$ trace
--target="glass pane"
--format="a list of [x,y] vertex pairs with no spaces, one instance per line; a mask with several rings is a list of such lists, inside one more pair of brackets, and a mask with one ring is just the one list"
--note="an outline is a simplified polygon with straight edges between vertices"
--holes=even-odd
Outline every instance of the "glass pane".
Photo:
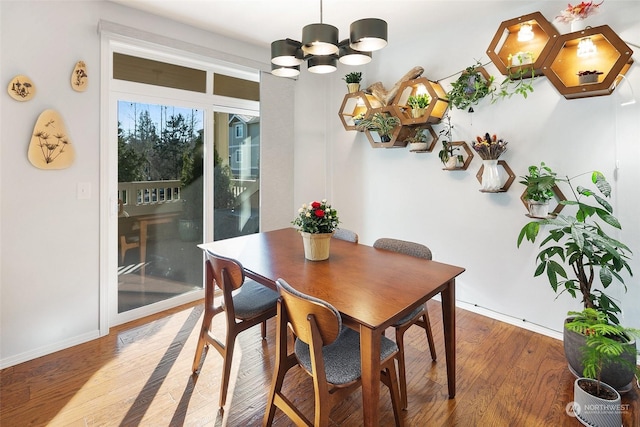
[[202,242],[203,228],[203,111],[167,106],[118,101],[118,193],[120,209],[118,231],[119,258],[118,277],[118,313],[197,290],[202,288],[202,252],[196,245]]
[[114,53],[113,58],[113,74],[115,79],[166,87],[206,93],[206,71],[176,65],[118,53]]
[[220,240],[241,235],[251,234],[259,232],[259,179],[260,147],[260,118],[256,116],[221,113],[214,113],[215,148],[214,153],[214,240]]

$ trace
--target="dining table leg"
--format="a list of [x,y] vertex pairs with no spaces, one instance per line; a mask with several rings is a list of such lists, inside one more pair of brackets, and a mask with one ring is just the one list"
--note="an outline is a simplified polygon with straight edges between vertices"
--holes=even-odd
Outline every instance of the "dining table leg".
[[451,279],[448,283],[445,289],[441,291],[442,306],[443,324],[447,373],[449,399],[455,398],[456,390],[456,337],[455,314],[455,279]]
[[380,359],[381,331],[361,326],[360,331],[361,361],[362,392],[363,404],[363,425],[366,427],[379,427],[379,421],[380,376]]

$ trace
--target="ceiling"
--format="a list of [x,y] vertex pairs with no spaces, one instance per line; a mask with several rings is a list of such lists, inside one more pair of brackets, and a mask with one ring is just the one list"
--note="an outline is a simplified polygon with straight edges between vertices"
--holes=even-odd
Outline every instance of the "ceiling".
[[[285,38],[300,40],[302,27],[308,24],[320,22],[321,0],[109,0],[114,2],[172,19],[189,25],[252,44],[268,47],[272,41]],[[338,27],[341,39],[348,38],[350,22],[364,18],[380,18],[387,21],[389,30],[389,43],[400,43],[418,34],[423,35],[429,28],[439,25],[449,25],[462,17],[466,21],[473,17],[495,19],[497,8],[510,19],[509,10],[516,12],[529,2],[503,0],[490,2],[483,0],[451,1],[433,0],[322,0],[323,22]]]

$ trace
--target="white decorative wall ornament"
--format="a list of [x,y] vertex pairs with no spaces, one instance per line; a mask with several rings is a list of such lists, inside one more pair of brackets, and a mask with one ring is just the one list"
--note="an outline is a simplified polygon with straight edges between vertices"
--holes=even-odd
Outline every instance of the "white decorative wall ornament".
[[28,150],[28,160],[36,167],[42,169],[64,169],[69,167],[75,159],[75,151],[70,139],[63,120],[59,113],[54,110],[49,109],[42,112],[38,118],[34,128]]
[[83,61],[78,61],[75,65],[74,69],[71,76],[71,85],[74,90],[79,92],[83,92],[87,89],[88,83],[88,75],[85,62]]
[[7,89],[8,93],[13,99],[21,102],[28,101],[34,97],[36,92],[36,88],[31,79],[26,76],[22,75],[18,75],[11,80],[9,84]]

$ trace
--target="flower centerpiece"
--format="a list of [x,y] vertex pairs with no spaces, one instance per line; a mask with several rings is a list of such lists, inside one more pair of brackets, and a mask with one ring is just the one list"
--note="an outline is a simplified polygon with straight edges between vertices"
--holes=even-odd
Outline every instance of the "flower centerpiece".
[[328,259],[331,237],[339,223],[339,219],[336,209],[332,208],[325,198],[321,202],[315,201],[302,205],[298,211],[298,215],[292,222],[299,230],[303,238],[305,257],[310,260],[317,261]]
[[569,3],[566,9],[565,9],[554,19],[558,22],[572,24],[572,32],[578,31],[574,24],[585,19],[598,11],[598,9],[604,1],[604,0],[599,3],[594,3],[593,1],[585,2],[584,1],[574,6]]
[[498,192],[502,187],[502,179],[498,167],[498,159],[502,153],[506,151],[508,142],[502,139],[498,139],[495,134],[491,135],[489,133],[485,133],[484,137],[477,136],[476,141],[472,143],[473,148],[483,160],[482,180],[481,182],[482,186],[481,191],[488,192]]

